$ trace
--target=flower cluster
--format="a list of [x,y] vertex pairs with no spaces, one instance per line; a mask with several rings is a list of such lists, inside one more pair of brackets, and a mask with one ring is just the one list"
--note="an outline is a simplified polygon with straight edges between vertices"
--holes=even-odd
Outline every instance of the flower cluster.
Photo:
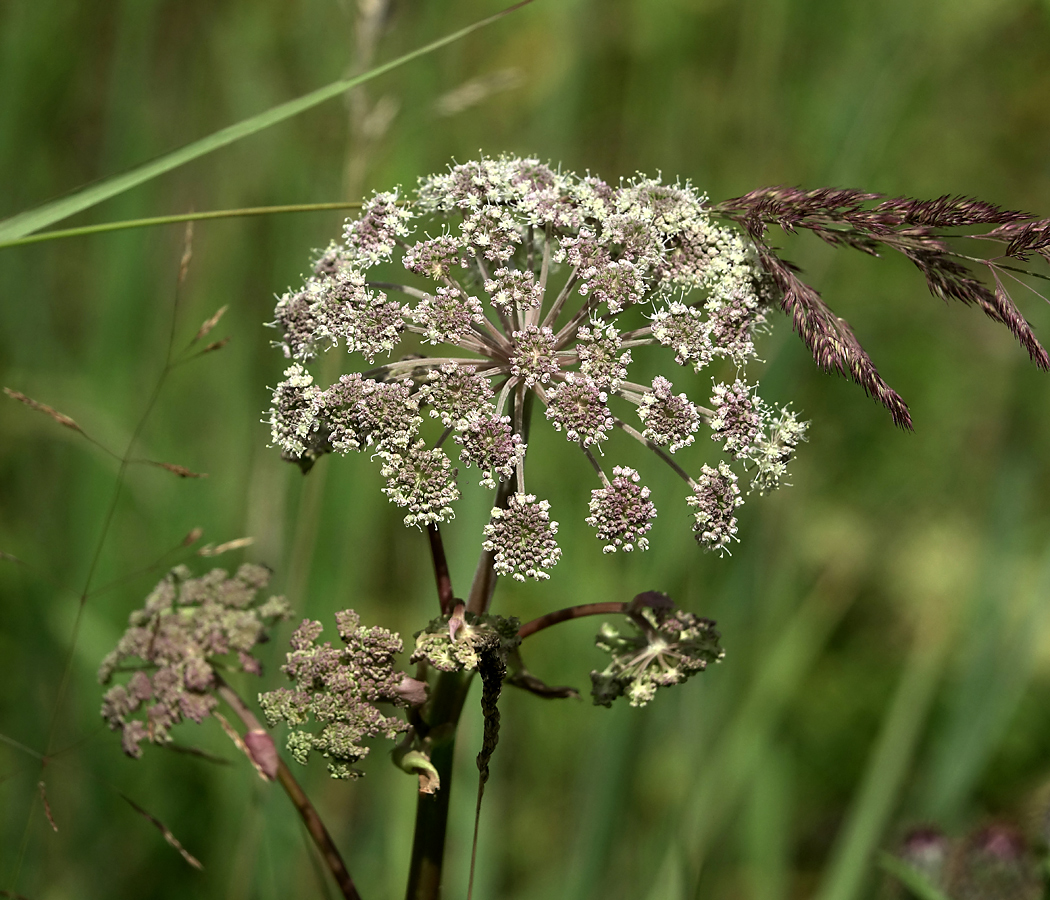
[[[371,450],[380,460],[388,498],[406,509],[405,524],[423,527],[451,519],[460,491],[450,449],[457,446],[461,464],[480,469],[481,484],[499,491],[484,537],[500,574],[543,579],[560,556],[548,503],[526,489],[525,466],[530,410],[540,403],[552,428],[588,456],[601,485],[593,494],[588,521],[608,549],[643,549],[655,511],[637,472],[614,466],[611,478],[596,458],[610,452],[616,431],[647,445],[688,483],[688,501],[697,508],[696,538],[703,547],[724,552],[736,533],[737,478],[750,472],[752,489],[763,492],[777,486],[805,429],[792,414],[763,402],[744,370],[756,357],[755,334],[763,328],[776,290],[749,239],[713,220],[703,197],[690,186],[641,177],[615,185],[552,169],[536,160],[507,157],[466,163],[421,181],[414,195],[377,193],[318,260],[305,284],[280,298],[273,321],[290,364],[274,392],[269,418],[274,445],[306,468],[322,453]],[[630,368],[645,346],[690,370],[710,369],[716,384],[708,407],[700,405],[661,374],[646,384],[630,381]],[[377,366],[326,386],[315,384],[306,367],[316,355],[337,345]],[[728,459],[705,459],[695,434],[706,425]]]
[[291,615],[286,601],[278,596],[258,604],[256,594],[269,583],[270,571],[262,566],[245,564],[231,577],[221,568],[194,579],[185,565],[173,569],[154,589],[141,609],[131,613],[128,628],[113,651],[102,661],[98,674],[101,684],[108,684],[117,672],[133,672],[126,683],[113,685],[103,697],[102,716],[112,730],[122,730],[124,752],[137,759],[141,754],[140,742],[165,743],[170,741],[169,729],[185,717],[199,723],[218,705],[212,689],[216,686],[215,658],[234,657],[226,662],[254,674],[261,674],[260,662],[251,654],[252,648],[266,638],[266,627]]
[[511,575],[515,580],[524,581],[527,577],[540,580],[550,578],[546,571],[557,563],[561,553],[555,538],[559,524],[549,518],[550,503],[545,500],[537,501],[536,495],[517,493],[509,496],[506,508],[493,508],[490,522],[484,528],[483,549],[494,554],[493,567],[498,575]]
[[586,521],[588,525],[596,529],[599,539],[605,541],[604,552],[609,553],[621,549],[628,552],[634,549],[646,550],[649,542],[644,536],[650,529],[656,514],[655,506],[649,499],[650,489],[639,485],[640,477],[636,470],[626,467],[614,467],[612,480],[608,486],[593,491],[589,507],[591,514]]
[[719,646],[719,635],[712,621],[678,609],[666,595],[650,592],[636,597],[628,614],[634,633],[624,634],[605,623],[596,639],[597,645],[611,655],[611,662],[602,672],[591,671],[592,695],[596,705],[610,706],[617,697],[626,696],[632,706],[643,706],[652,700],[658,688],[678,684],[706,668],[709,663],[722,661],[724,653]]
[[416,634],[416,646],[411,658],[412,662],[425,662],[442,672],[476,671],[484,654],[498,653],[502,658],[513,652],[520,643],[518,632],[520,623],[516,617],[506,618],[491,614],[477,615],[465,612],[461,603],[452,614],[432,620],[425,629]]
[[743,502],[737,482],[737,475],[722,461],[716,470],[704,464],[696,481],[693,495],[687,499],[687,503],[696,510],[693,529],[701,542],[716,548],[724,548],[736,537],[737,529],[735,510]]
[[[336,614],[337,627],[343,646],[335,649],[330,642],[316,643],[324,628],[319,621],[304,620],[291,639],[291,650],[282,669],[295,685],[293,689],[282,688],[259,695],[259,703],[271,727],[284,720],[291,726],[286,745],[296,761],[305,765],[312,750],[329,760],[328,769],[333,778],[353,778],[359,774],[352,766],[370,751],[362,742],[365,738],[381,735],[392,739],[409,727],[400,717],[384,715],[374,704],[383,701],[399,707],[422,704],[425,699],[425,685],[395,668],[395,656],[403,650],[400,636],[380,627],[362,628],[357,614],[351,609]],[[300,727],[312,720],[322,726],[316,733]]]

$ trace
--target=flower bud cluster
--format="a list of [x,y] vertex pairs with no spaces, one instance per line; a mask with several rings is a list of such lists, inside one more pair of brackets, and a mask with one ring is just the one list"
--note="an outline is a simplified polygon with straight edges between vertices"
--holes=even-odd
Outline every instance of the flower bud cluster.
[[127,682],[110,687],[103,697],[102,715],[111,729],[122,731],[124,752],[135,759],[142,755],[141,742],[169,743],[170,729],[185,717],[199,723],[215,709],[217,701],[212,692],[216,684],[216,659],[254,674],[261,674],[261,665],[251,652],[255,645],[266,639],[266,629],[276,621],[290,617],[290,611],[283,597],[273,597],[259,604],[255,595],[269,583],[270,571],[262,566],[245,564],[232,577],[220,568],[195,579],[184,565],[174,569],[155,587],[142,608],[130,614],[128,629],[100,665],[98,676],[101,684],[108,684],[117,673],[132,672]]
[[[286,744],[295,761],[305,765],[312,751],[326,757],[331,776],[342,780],[360,775],[352,766],[370,752],[363,740],[380,735],[392,739],[409,728],[407,722],[399,717],[384,715],[374,704],[382,702],[403,708],[425,702],[425,685],[396,669],[395,656],[403,650],[400,636],[380,627],[364,628],[353,609],[336,613],[337,629],[343,646],[334,648],[330,642],[318,643],[324,627],[318,621],[304,620],[291,639],[291,650],[282,669],[295,686],[259,694],[259,703],[271,727],[284,720],[291,727]],[[301,727],[310,723],[320,726],[315,732]]]
[[678,684],[724,658],[724,652],[719,646],[719,633],[713,628],[716,623],[676,608],[666,595],[652,594],[639,597],[653,597],[657,602],[647,605],[638,604],[629,614],[630,629],[626,634],[606,623],[596,638],[597,646],[611,655],[611,661],[603,671],[591,671],[592,696],[596,705],[610,706],[617,697],[626,696],[631,706],[643,706],[652,700],[658,688]]
[[607,487],[592,491],[587,524],[596,529],[599,540],[606,541],[603,551],[609,553],[621,550],[629,552],[634,549],[645,550],[648,546],[648,540],[643,536],[652,528],[652,521],[656,516],[655,505],[649,500],[650,488],[639,485],[640,477],[637,471],[630,468],[616,466],[613,470],[613,478]]
[[493,567],[498,575],[509,575],[520,582],[528,578],[543,580],[550,578],[546,571],[556,564],[561,555],[556,539],[558,523],[549,519],[550,503],[545,500],[538,500],[534,494],[515,493],[509,496],[506,508],[493,508],[489,524],[485,526],[483,548],[494,554]]
[[497,652],[504,657],[520,644],[518,633],[520,622],[515,616],[507,618],[491,614],[477,615],[465,612],[461,603],[452,614],[432,620],[427,627],[415,635],[416,645],[410,661],[427,663],[442,672],[477,671],[482,653]]

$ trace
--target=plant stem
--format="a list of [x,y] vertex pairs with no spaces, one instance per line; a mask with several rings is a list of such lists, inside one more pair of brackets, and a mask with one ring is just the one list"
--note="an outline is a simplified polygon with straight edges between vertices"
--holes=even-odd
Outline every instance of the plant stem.
[[[493,551],[483,551],[479,559],[466,605],[466,611],[481,615],[488,610],[496,586],[497,576],[493,568],[494,556]],[[527,444],[534,393],[525,391],[524,403],[516,394],[511,393],[511,418],[515,425],[515,431],[521,436],[523,441]],[[510,494],[515,490],[516,486],[513,478],[499,483],[494,500],[494,508],[506,508]],[[503,393],[501,392],[499,404],[503,403]]]
[[[452,672],[439,674],[417,729],[430,746],[430,760],[439,773],[441,787],[434,795],[420,793],[418,800],[406,900],[439,900],[449,811],[456,732],[473,673],[469,672]],[[481,614],[487,611],[497,582],[492,553],[484,550],[480,556],[466,605],[467,611]],[[437,588],[443,611],[447,601],[450,612],[454,596],[439,532],[434,528],[429,530]],[[515,430],[527,441],[533,394],[528,393],[524,402],[516,396],[512,401],[512,418],[516,424]],[[496,507],[506,507],[508,498],[514,488],[512,479],[499,484],[494,501]]]
[[355,886],[338,850],[314,807],[284,761],[279,757],[277,779],[296,809],[303,821],[305,826],[346,900],[362,900]]
[[431,744],[430,760],[439,773],[441,787],[434,795],[419,793],[408,882],[405,900],[438,900],[440,893],[451,788],[456,732],[460,715],[468,692],[472,673],[453,672],[440,674],[430,701],[427,722]]
[[695,482],[689,474],[683,469],[657,444],[646,437],[631,426],[618,418],[614,418],[614,425],[646,446],[651,450],[667,464],[682,478],[691,486],[695,486]]
[[632,603],[614,601],[583,604],[550,612],[531,621],[521,626],[518,633],[520,638],[524,639],[548,627],[564,621],[585,616],[621,613],[626,614]]
[[[295,807],[328,868],[346,900],[361,900],[360,896],[338,850],[315,808],[284,761],[278,756],[277,780]],[[249,731],[266,732],[261,723],[244,701],[221,677],[216,674],[217,683],[216,692],[229,706]]]
[[454,604],[454,594],[451,582],[450,575],[441,535],[437,524],[429,524],[427,529],[433,562],[438,595],[442,614],[447,615],[452,612]]
[[[406,894],[407,900],[437,900],[440,892],[451,788],[456,732],[460,715],[468,692],[472,673],[440,673],[428,703],[415,726],[419,735],[430,742],[430,760],[438,772],[441,788],[434,794],[419,793],[418,798],[413,843]],[[443,614],[448,615],[453,611],[455,598],[441,536],[436,524],[427,528],[433,562],[437,592]]]

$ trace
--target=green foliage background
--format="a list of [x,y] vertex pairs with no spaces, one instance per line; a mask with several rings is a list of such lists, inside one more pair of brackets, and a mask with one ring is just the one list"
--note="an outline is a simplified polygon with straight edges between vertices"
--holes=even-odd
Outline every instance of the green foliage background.
[[[644,461],[660,514],[648,554],[607,559],[583,522],[591,474],[560,437],[540,424],[529,481],[553,502],[565,556],[547,585],[500,584],[495,610],[528,618],[550,608],[665,589],[683,606],[719,620],[727,661],[640,711],[503,694],[504,729],[482,813],[478,898],[853,898],[875,891],[870,855],[915,822],[936,821],[956,833],[995,817],[1025,818],[1050,771],[1050,468],[1050,385],[1004,332],[973,311],[939,305],[905,262],[852,257],[800,238],[783,245],[855,331],[914,412],[915,434],[902,433],[854,386],[818,372],[782,317],[762,345],[769,397],[792,402],[813,424],[787,490],[746,505],[733,558],[705,557],[691,540],[679,482]],[[197,209],[344,200],[360,163],[367,190],[402,183],[483,152],[530,154],[611,180],[640,171],[688,178],[716,200],[769,184],[851,186],[898,195],[966,194],[1050,215],[1050,3],[1045,0],[736,0],[540,0],[510,18],[368,85],[368,98],[398,113],[371,144],[348,132],[348,108],[337,100],[111,201],[68,225]],[[163,567],[88,597],[64,701],[55,711],[77,605],[114,492],[115,462],[51,420],[8,400],[0,405],[0,547],[29,565],[0,561],[0,888],[37,898],[322,897],[317,869],[285,797],[255,777],[214,723],[182,727],[181,741],[227,757],[227,767],[152,747],[134,763],[99,724],[95,668]],[[411,635],[436,609],[426,543],[379,494],[378,467],[365,458],[325,459],[307,479],[280,461],[260,420],[284,361],[269,345],[273,296],[298,280],[312,251],[339,231],[339,213],[200,223],[177,323],[177,347],[221,304],[231,309],[216,331],[230,346],[174,371],[146,423],[136,455],[177,462],[210,477],[186,482],[153,467],[129,469],[92,582],[99,587],[147,566],[199,524],[213,542],[254,535],[245,557],[270,564],[299,613],[327,621],[342,607]],[[346,74],[353,60],[353,8],[349,0],[120,0],[108,4],[8,1],[0,9],[0,217],[124,168]],[[106,445],[122,451],[143,413],[164,358],[183,234],[177,226],[0,250],[0,382],[63,410]],[[303,774],[368,900],[401,894],[410,844],[415,787],[376,748],[359,783],[330,783],[320,765]],[[388,59],[496,10],[491,2],[395,3],[377,57]],[[465,894],[480,718],[473,702],[462,732],[450,838],[447,896]],[[552,683],[588,684],[595,619],[544,632],[526,647],[531,669]],[[468,585],[489,500],[472,489],[445,535],[457,591]],[[451,116],[438,100],[466,82],[495,73],[505,88]],[[121,790],[162,820],[206,868],[196,873],[118,796]],[[1050,312],[1036,295],[1016,293],[1044,340],[1050,339]],[[271,648],[266,686],[274,686],[287,625]],[[37,784],[43,777],[58,832],[47,824]],[[56,721],[47,767],[14,742],[43,754]]]

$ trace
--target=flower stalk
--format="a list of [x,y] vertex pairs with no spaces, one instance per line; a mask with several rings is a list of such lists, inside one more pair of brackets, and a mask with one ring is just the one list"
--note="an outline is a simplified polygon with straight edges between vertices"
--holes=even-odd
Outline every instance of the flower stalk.
[[[282,758],[277,754],[276,780],[285,792],[301,819],[325,864],[346,900],[362,900],[339,851],[315,808]],[[250,734],[266,733],[265,728],[243,700],[224,680],[217,676],[216,692],[237,716]]]
[[589,616],[613,614],[626,614],[631,608],[631,602],[624,602],[610,601],[576,605],[547,613],[522,625],[518,633],[522,640],[526,638],[556,624],[578,618]]

